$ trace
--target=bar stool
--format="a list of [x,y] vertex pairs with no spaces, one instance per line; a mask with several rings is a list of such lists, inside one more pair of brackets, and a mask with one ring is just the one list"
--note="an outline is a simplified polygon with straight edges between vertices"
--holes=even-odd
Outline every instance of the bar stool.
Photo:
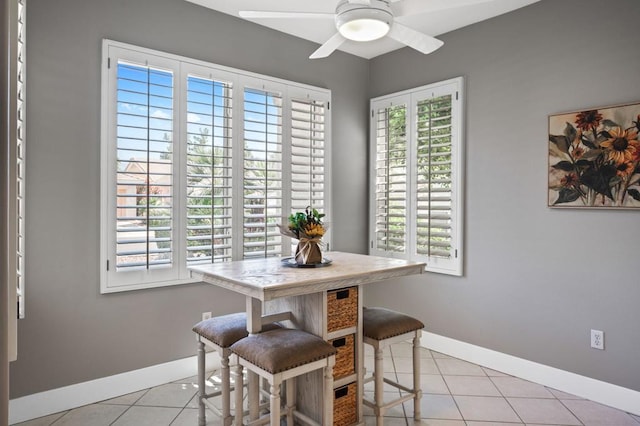
[[[197,352],[198,362],[198,399],[199,403],[198,426],[204,426],[206,422],[205,407],[209,408],[215,413],[221,417],[223,426],[228,426],[232,424],[233,417],[230,408],[230,391],[231,393],[229,358],[231,354],[230,346],[248,336],[246,321],[246,313],[235,313],[227,315],[215,317],[199,322],[193,327],[193,331],[198,335],[198,348]],[[207,394],[205,387],[206,368],[205,363],[205,345],[210,347],[217,351],[221,359],[221,390]],[[221,395],[221,409],[217,408],[209,399]],[[236,388],[242,388],[242,374],[236,376]],[[266,331],[280,327],[276,324],[268,324],[263,327]],[[236,406],[236,411],[242,411],[242,405]]]
[[[376,426],[383,426],[383,416],[388,409],[411,399],[414,399],[414,419],[420,419],[420,401],[422,394],[420,382],[420,330],[425,327],[421,321],[404,314],[384,308],[363,308],[363,331],[364,343],[372,346],[374,350],[375,360],[373,377],[365,378],[364,383],[374,381],[374,402],[363,397],[363,403],[373,409],[376,417]],[[383,349],[391,344],[407,340],[413,337],[413,390],[383,376]],[[408,393],[405,395],[388,402],[384,403],[383,382]]]
[[[272,426],[280,426],[281,412],[281,383],[286,382],[286,406],[283,413],[286,417],[288,426],[293,426],[295,417],[312,425],[333,425],[333,368],[337,351],[331,344],[312,334],[296,329],[281,328],[274,330],[252,335],[237,342],[230,347],[231,351],[238,356],[239,372],[243,366],[268,381],[270,397],[269,415],[255,421],[251,420],[249,425],[266,423],[267,418]],[[296,401],[295,378],[312,371],[324,370],[324,382],[322,423],[314,420],[296,410]],[[238,411],[235,417],[235,424],[239,426],[242,422],[242,413]],[[243,392],[241,387],[236,393],[236,398],[242,398],[238,392]],[[256,402],[249,401],[250,406]]]

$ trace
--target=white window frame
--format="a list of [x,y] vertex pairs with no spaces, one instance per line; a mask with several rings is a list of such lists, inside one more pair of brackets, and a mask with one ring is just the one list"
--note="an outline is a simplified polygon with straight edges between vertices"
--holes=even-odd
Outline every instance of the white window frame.
[[[463,258],[464,183],[464,81],[463,76],[447,80],[371,99],[370,104],[371,113],[370,132],[370,188],[369,231],[370,241],[369,254],[374,255],[426,262],[426,271],[459,276],[463,275]],[[452,123],[451,134],[452,138],[451,167],[452,186],[451,205],[451,230],[452,256],[448,259],[434,256],[418,255],[416,251],[417,236],[416,231],[417,215],[415,206],[417,193],[416,189],[417,185],[416,159],[417,151],[417,105],[419,101],[446,95],[452,94]],[[404,252],[394,252],[378,249],[376,243],[376,167],[377,141],[376,114],[379,109],[405,104],[407,111],[406,131],[407,143],[406,166],[407,177],[406,204],[407,220],[405,224],[406,241]]]
[[[282,137],[283,145],[283,203],[282,207],[283,219],[290,214],[291,203],[285,195],[289,189],[290,165],[290,116],[291,99],[308,98],[326,102],[325,133],[325,206],[322,212],[331,218],[331,131],[330,90],[271,77],[106,39],[102,46],[102,100],[101,133],[101,293],[108,293],[198,282],[191,277],[186,262],[186,166],[184,162],[186,157],[187,117],[186,110],[187,88],[186,81],[189,74],[206,76],[233,84],[232,108],[233,112],[232,149],[233,201],[232,211],[233,235],[232,260],[243,259],[243,235],[242,231],[243,205],[243,119],[244,87],[250,87],[281,92],[283,97]],[[116,167],[116,116],[117,72],[118,60],[125,60],[150,66],[162,66],[172,70],[174,74],[173,139],[174,152],[173,165],[173,255],[172,266],[164,269],[134,272],[117,272],[115,267]],[[291,243],[289,238],[282,236],[282,256],[291,255]],[[330,233],[323,238],[328,248],[331,240]]]

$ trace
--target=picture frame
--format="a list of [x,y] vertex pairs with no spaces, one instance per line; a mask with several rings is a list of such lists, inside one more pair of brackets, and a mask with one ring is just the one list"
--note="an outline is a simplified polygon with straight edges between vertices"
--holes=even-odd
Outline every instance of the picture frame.
[[549,115],[548,140],[548,207],[560,208],[640,209],[640,142],[637,137],[640,132],[640,102],[631,104],[587,109],[576,111]]

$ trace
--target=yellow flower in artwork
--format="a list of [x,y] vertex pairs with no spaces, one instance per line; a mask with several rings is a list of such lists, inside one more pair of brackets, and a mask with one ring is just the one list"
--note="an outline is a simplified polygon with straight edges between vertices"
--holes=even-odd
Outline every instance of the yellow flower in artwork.
[[637,140],[638,132],[636,129],[630,129],[624,130],[618,126],[609,131],[610,138],[600,143],[600,147],[605,149],[608,158],[618,165],[627,162],[632,162],[635,158],[639,145]]

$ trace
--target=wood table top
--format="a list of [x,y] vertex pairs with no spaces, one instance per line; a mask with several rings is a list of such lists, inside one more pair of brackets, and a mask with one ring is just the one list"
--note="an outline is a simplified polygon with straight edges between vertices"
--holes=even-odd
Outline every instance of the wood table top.
[[391,278],[424,273],[425,263],[374,256],[341,252],[323,252],[324,259],[332,261],[326,266],[312,268],[287,266],[285,258],[275,257],[216,263],[189,267],[192,276],[201,278],[205,282],[219,286],[262,301],[266,301],[282,297],[296,296],[375,282]]

